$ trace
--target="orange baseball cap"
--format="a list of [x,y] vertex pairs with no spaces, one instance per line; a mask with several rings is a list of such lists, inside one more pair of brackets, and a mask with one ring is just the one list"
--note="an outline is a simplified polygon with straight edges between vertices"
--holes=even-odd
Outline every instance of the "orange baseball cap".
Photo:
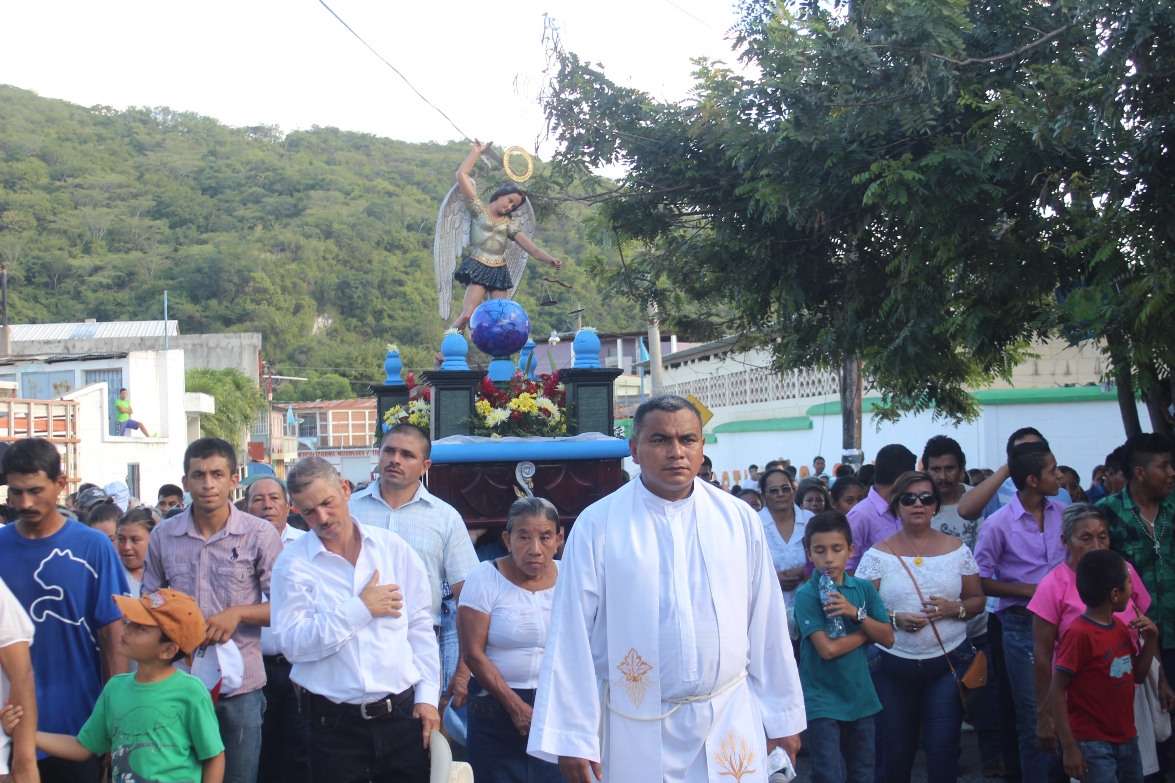
[[187,594],[169,589],[161,589],[153,593],[137,598],[120,595],[113,596],[114,601],[122,613],[128,620],[142,625],[159,627],[168,638],[176,643],[185,654],[189,655],[204,642],[206,635],[206,621],[195,600]]

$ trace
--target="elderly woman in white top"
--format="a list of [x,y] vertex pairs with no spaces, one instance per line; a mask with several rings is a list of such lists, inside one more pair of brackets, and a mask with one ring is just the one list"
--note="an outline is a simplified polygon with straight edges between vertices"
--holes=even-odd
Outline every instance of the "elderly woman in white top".
[[789,607],[796,591],[804,579],[807,560],[803,544],[804,532],[807,523],[814,515],[811,511],[802,509],[795,504],[796,486],[789,473],[781,469],[772,468],[760,476],[760,488],[765,506],[759,513],[764,525],[765,534],[772,560]]
[[477,783],[553,783],[564,780],[557,765],[527,755],[526,749],[537,683],[547,636],[558,569],[554,557],[563,540],[557,510],[547,499],[524,497],[511,506],[503,539],[510,555],[481,563],[467,577],[460,598],[457,621],[462,656],[473,676],[469,686],[467,742],[468,757]]
[[891,492],[890,510],[902,521],[900,530],[864,553],[854,575],[872,580],[891,615],[896,634],[894,647],[883,651],[871,666],[874,684],[883,707],[880,722],[887,783],[909,783],[919,739],[927,755],[927,783],[952,783],[958,778],[959,738],[963,709],[954,673],[961,678],[977,653],[967,638],[966,620],[983,611],[985,603],[974,557],[962,540],[933,529],[930,523],[940,504],[932,477],[923,472],[907,472],[897,479]]

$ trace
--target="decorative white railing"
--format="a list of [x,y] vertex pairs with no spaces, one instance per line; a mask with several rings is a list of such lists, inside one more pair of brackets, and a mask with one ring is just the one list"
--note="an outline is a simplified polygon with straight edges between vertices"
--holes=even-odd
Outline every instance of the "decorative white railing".
[[764,368],[748,368],[748,369],[665,385],[665,392],[682,396],[692,394],[708,407],[714,408],[784,400],[813,398],[839,394],[839,382],[837,374],[827,371],[806,369],[779,374]]

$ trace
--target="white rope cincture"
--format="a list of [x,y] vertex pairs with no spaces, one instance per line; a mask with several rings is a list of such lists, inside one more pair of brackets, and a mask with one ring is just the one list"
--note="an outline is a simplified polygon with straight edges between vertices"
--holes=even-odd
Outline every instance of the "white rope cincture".
[[[740,676],[713,692],[706,694],[668,699],[662,700],[674,705],[671,709],[660,715],[653,717],[642,717],[630,715],[615,708],[610,699],[610,683],[607,679],[604,683],[603,696],[603,702],[608,710],[626,719],[643,722],[661,721],[673,714],[683,706],[687,704],[712,700],[738,685],[749,675],[745,670]],[[606,712],[602,712],[600,729],[601,741],[601,760],[606,759],[607,737]]]

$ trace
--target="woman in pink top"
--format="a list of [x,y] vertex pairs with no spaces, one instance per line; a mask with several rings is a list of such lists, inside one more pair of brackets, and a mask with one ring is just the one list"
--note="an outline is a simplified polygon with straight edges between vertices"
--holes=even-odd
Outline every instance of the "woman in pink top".
[[[1102,509],[1089,503],[1074,503],[1064,510],[1062,520],[1062,541],[1068,553],[1067,561],[1050,572],[1039,583],[1027,608],[1033,615],[1034,667],[1034,685],[1037,695],[1038,714],[1037,737],[1042,749],[1055,756],[1058,752],[1055,727],[1046,696],[1051,681],[1054,658],[1062,637],[1074,621],[1085,612],[1085,605],[1078,594],[1076,583],[1076,569],[1082,557],[1090,551],[1109,548],[1110,542],[1107,520]],[[1127,624],[1149,608],[1151,599],[1142,582],[1132,566],[1126,563],[1133,589],[1132,605],[1116,617]],[[1161,674],[1160,691],[1169,691],[1165,678]],[[1131,630],[1134,641],[1138,646],[1137,631]],[[1144,741],[1140,728],[1140,748]],[[1153,729],[1150,744],[1154,744]]]

